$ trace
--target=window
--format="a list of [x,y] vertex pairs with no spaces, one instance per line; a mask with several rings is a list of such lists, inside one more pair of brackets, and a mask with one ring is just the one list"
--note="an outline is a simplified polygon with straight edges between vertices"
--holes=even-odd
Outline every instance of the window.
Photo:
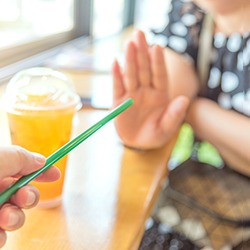
[[27,42],[63,32],[70,31],[73,27],[73,0],[66,0],[62,1],[54,0],[48,0],[44,1],[40,0],[10,0],[6,1],[0,1],[0,20],[1,26],[0,35],[1,33],[0,47],[3,48],[11,46],[16,46],[21,44]]
[[153,0],[155,1],[147,0],[139,0],[141,1],[137,1],[136,7],[135,22],[135,26],[141,29],[146,31],[152,29],[161,30],[166,24],[166,16],[168,12],[169,8],[170,0]]
[[80,49],[93,40],[97,40],[102,39],[120,32],[125,27],[132,24],[134,20],[135,0],[60,0],[0,0],[0,82],[5,81],[16,72],[24,68],[35,66],[47,59],[52,57],[68,44],[73,45]]
[[128,26],[132,24],[134,20],[134,16],[135,4],[136,0],[105,0],[107,1],[99,0],[94,0],[93,15],[93,36],[95,39],[99,39],[107,37],[118,33]]
[[93,17],[93,38],[98,39],[106,37],[112,35],[121,31],[123,26],[123,20],[121,17],[123,16],[124,0],[94,0]]
[[55,46],[62,43],[66,42],[83,35],[89,35],[89,27],[91,12],[91,0],[8,0],[2,0],[0,3],[0,67],[14,62]]

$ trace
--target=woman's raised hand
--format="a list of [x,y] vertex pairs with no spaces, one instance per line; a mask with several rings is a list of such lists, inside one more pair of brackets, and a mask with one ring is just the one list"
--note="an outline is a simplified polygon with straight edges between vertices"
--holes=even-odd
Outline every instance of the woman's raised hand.
[[150,47],[148,46],[143,32],[137,30],[132,40],[128,42],[125,54],[125,63],[123,71],[117,61],[114,62],[112,71],[114,88],[113,105],[116,106],[126,99],[130,97],[134,99],[134,105],[120,115],[115,119],[115,123],[118,134],[125,145],[132,147],[144,149],[149,149],[161,147],[169,141],[178,129],[183,120],[189,102],[186,97],[180,96],[170,101],[168,90],[168,82],[167,71],[164,56],[163,48],[157,45]]

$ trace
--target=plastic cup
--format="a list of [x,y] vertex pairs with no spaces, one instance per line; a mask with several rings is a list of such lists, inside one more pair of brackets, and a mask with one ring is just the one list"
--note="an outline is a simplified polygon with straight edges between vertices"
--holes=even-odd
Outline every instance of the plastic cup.
[[[12,144],[21,146],[31,151],[40,153],[47,157],[70,140],[71,136],[73,118],[76,112],[81,106],[79,97],[76,93],[72,84],[65,75],[60,72],[48,68],[38,67],[21,71],[14,76],[10,81],[3,96],[3,101],[8,119]],[[54,182],[46,183],[32,181],[32,184],[36,186],[40,192],[40,201],[38,206],[48,208],[60,205],[62,197],[67,161],[67,156],[65,156],[55,164],[61,171],[61,175],[60,179]]]

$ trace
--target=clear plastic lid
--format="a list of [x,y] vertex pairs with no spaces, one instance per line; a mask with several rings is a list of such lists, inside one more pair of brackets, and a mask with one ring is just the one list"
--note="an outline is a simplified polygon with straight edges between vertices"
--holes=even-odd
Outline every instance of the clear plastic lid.
[[74,89],[73,85],[66,76],[62,73],[49,68],[43,67],[37,67],[24,70],[19,72],[15,75],[13,77],[8,84],[5,92],[2,99],[2,105],[7,112],[16,113],[26,111],[44,111],[58,109],[63,109],[69,107],[73,107],[78,110],[81,106],[80,99]]

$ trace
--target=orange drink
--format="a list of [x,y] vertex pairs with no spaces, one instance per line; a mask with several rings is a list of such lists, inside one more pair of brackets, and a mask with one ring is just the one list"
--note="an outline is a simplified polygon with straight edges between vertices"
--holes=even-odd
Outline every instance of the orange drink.
[[[70,140],[72,127],[72,121],[75,113],[79,105],[79,98],[64,75],[56,71],[46,68],[33,68],[28,70],[22,71],[15,76],[10,82],[7,88],[6,97],[10,96],[7,101],[11,103],[8,106],[7,112],[11,136],[12,144],[21,146],[31,151],[40,153],[47,157]],[[61,179],[51,183],[31,182],[40,190],[40,201],[39,205],[42,207],[52,207],[60,204],[62,193],[67,161],[67,155],[54,164],[61,170]]]

